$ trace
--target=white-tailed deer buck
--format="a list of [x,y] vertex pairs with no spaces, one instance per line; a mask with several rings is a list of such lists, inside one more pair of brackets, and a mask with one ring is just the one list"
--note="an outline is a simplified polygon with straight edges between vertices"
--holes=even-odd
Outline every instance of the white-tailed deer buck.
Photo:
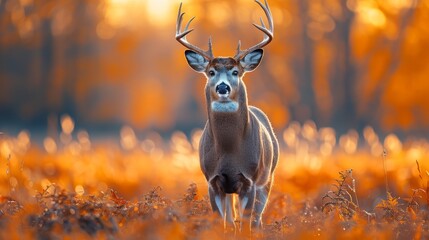
[[209,39],[209,49],[205,51],[188,42],[186,36],[194,29],[188,29],[191,22],[194,18],[190,19],[182,32],[181,27],[184,13],[181,12],[182,3],[180,4],[176,26],[176,40],[190,50],[185,50],[185,56],[190,67],[198,72],[204,73],[207,78],[205,90],[207,105],[208,119],[200,141],[199,153],[201,169],[208,181],[210,202],[214,211],[218,211],[223,218],[225,223],[234,221],[234,214],[237,218],[233,194],[238,194],[238,215],[241,219],[245,218],[250,219],[251,227],[258,227],[262,224],[261,217],[267,202],[273,181],[273,173],[276,167],[279,155],[279,146],[271,125],[266,115],[259,109],[248,104],[246,88],[242,78],[246,72],[253,71],[259,64],[263,55],[262,47],[270,43],[273,37],[273,20],[267,1],[263,4],[256,1],[263,9],[268,19],[268,29],[264,24],[261,17],[261,25],[252,24],[265,34],[263,40],[254,46],[245,50],[240,50],[240,41],[237,50],[237,54],[233,57],[213,57],[211,39]]

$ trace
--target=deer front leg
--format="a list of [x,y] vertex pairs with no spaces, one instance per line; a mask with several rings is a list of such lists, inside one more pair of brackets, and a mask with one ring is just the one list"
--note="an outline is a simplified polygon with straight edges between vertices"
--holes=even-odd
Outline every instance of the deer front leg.
[[212,209],[220,214],[224,221],[224,225],[226,226],[226,222],[233,224],[234,224],[233,209],[234,208],[233,204],[232,195],[230,194],[226,195],[223,189],[218,175],[214,176],[209,182],[209,195],[211,203]]
[[223,220],[224,228],[226,229],[230,227],[234,228],[233,205],[232,195],[226,195],[225,193],[216,191],[212,188],[210,186],[209,191],[209,195],[210,201],[212,208],[213,211],[216,212],[220,214]]
[[223,193],[221,193],[216,191],[215,192],[213,188],[209,187],[209,195],[210,201],[212,208],[213,211],[219,213],[223,219],[226,215],[226,210],[225,201],[226,195]]
[[252,213],[254,206],[256,193],[256,189],[254,185],[252,185],[247,192],[240,193],[239,196],[239,207],[240,227],[240,231],[242,228],[243,220],[245,219],[247,220],[251,219]]

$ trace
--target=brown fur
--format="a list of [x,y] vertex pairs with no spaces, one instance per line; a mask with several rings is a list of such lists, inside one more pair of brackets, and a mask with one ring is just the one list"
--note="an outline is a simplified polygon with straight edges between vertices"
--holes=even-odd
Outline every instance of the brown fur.
[[[267,199],[272,183],[274,170],[277,164],[279,152],[278,143],[270,123],[266,115],[256,107],[248,106],[246,88],[240,77],[237,93],[239,108],[237,112],[213,112],[210,107],[212,99],[210,86],[206,85],[206,94],[208,118],[200,143],[200,161],[201,169],[209,183],[211,203],[214,211],[219,210],[214,199],[214,195],[224,196],[225,194],[234,193],[238,194],[241,199],[248,195],[250,191],[255,191],[254,195],[250,194],[246,217],[252,216],[253,225],[261,225],[261,215],[265,206],[265,200],[262,207],[257,194],[264,194]],[[214,58],[206,69],[213,67],[220,70],[224,68],[229,69],[240,64],[232,58]],[[227,213],[229,221],[232,217],[231,213]]]
[[235,67],[238,67],[239,75],[240,76],[242,76],[244,72],[243,68],[241,66],[237,60],[233,58],[229,57],[219,57],[210,61],[209,65],[208,65],[206,74],[208,74],[209,69],[212,67],[217,71],[228,70],[230,70]]

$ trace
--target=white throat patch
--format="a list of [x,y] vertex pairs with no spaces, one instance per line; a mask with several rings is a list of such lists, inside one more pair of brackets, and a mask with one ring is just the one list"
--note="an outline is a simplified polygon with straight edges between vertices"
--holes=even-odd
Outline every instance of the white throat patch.
[[238,103],[234,101],[226,102],[220,102],[214,101],[211,103],[211,107],[212,111],[217,112],[236,112],[238,109]]

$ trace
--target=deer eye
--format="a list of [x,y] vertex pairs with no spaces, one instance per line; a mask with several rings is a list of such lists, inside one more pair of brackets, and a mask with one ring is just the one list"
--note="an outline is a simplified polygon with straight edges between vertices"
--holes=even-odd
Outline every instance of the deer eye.
[[210,70],[209,73],[209,75],[213,77],[214,75],[215,77],[215,72],[212,70]]
[[235,69],[232,73],[233,76],[237,76],[238,75],[238,71],[236,70]]

